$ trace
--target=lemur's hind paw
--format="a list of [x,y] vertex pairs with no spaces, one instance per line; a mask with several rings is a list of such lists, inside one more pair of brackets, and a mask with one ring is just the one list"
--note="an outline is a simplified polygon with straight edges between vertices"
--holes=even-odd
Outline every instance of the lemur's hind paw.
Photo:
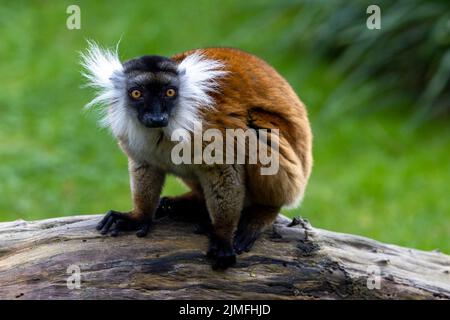
[[258,238],[261,233],[259,230],[243,229],[238,229],[234,239],[234,248],[237,254],[241,254],[244,252],[249,252]]
[[116,237],[120,231],[132,231],[137,230],[136,235],[139,237],[143,237],[147,235],[149,231],[152,221],[150,220],[138,221],[129,214],[110,210],[101,220],[95,228],[100,231],[101,234],[106,235],[110,231],[111,236]]

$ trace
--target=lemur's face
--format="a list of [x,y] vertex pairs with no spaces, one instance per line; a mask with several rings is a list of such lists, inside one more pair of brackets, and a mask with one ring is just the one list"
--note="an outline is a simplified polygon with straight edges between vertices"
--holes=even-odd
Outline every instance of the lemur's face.
[[170,59],[158,56],[143,56],[141,57],[129,60],[123,64],[126,81],[125,87],[128,101],[127,106],[133,109],[139,121],[145,126],[151,128],[157,128],[164,127],[168,125],[170,115],[177,103],[179,86],[179,80],[176,63]]
[[99,110],[103,116],[99,124],[109,127],[114,135],[119,139],[135,142],[137,132],[141,133],[144,128],[161,128],[166,137],[171,137],[174,132],[185,141],[189,140],[196,124],[202,121],[202,114],[198,108],[214,106],[214,100],[210,94],[219,90],[219,79],[228,73],[223,62],[208,58],[201,49],[196,50],[176,61],[168,58],[157,56],[144,56],[121,63],[117,51],[100,48],[97,44],[90,42],[88,50],[81,55],[81,63],[85,70],[83,74],[88,81],[87,85],[97,89],[97,96],[89,102],[86,107],[97,105],[103,107]]

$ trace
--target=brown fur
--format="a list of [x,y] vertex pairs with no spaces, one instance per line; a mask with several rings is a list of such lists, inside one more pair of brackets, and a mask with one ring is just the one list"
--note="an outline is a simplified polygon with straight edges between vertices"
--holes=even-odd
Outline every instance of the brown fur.
[[[280,162],[280,169],[277,175],[260,175],[260,165],[246,164],[246,189],[253,203],[280,207],[295,201],[296,197],[303,194],[311,171],[312,163],[312,135],[305,107],[286,80],[279,75],[270,65],[253,55],[237,49],[221,48],[202,49],[206,57],[224,62],[229,75],[220,80],[219,91],[214,96],[216,106],[214,111],[208,108],[203,110],[204,129],[215,128],[223,131],[228,128],[240,128],[244,129],[253,128],[279,128],[280,132],[279,144]],[[175,61],[180,61],[193,51],[188,52],[172,57]]]

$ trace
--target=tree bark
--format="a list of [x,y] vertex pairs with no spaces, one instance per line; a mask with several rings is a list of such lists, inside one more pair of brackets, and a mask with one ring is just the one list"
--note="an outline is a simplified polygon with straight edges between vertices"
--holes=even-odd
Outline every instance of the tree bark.
[[[95,225],[101,216],[77,216],[29,222],[19,221],[0,223],[0,298],[5,299],[450,299],[450,256],[437,252],[427,252],[382,243],[359,236],[332,232],[311,227],[305,219],[290,220],[280,214],[272,229],[264,233],[251,252],[240,255],[236,266],[223,272],[213,271],[205,255],[207,247],[207,237],[193,233],[193,225],[164,218],[157,222],[147,237],[139,238],[132,233],[122,234],[116,238],[100,235],[95,229]],[[77,279],[79,269],[79,289]]]

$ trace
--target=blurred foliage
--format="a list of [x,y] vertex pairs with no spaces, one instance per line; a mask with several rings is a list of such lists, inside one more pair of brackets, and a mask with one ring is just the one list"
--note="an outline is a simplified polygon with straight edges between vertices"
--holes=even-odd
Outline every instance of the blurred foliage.
[[[412,109],[410,115],[411,124],[417,124],[432,117],[442,116],[450,111],[450,0],[408,0],[395,1],[383,0],[375,2],[364,0],[352,1],[350,6],[348,1],[341,0],[329,1],[314,1],[308,0],[298,1],[282,0],[274,2],[267,7],[267,11],[273,18],[267,29],[282,22],[281,43],[277,50],[297,52],[307,50],[328,59],[338,71],[344,75],[344,79],[331,96],[322,112],[328,116],[336,113],[341,97],[353,97],[352,92],[364,96],[368,92],[358,93],[366,83],[376,82],[375,90],[364,100],[376,99],[382,94],[384,98],[375,109],[394,106],[398,100],[408,99],[408,108]],[[372,4],[377,4],[381,9],[381,30],[370,30],[366,27],[367,7]],[[350,101],[348,108],[353,105],[361,109],[373,108],[370,104],[360,105]],[[267,19],[265,15],[256,19]]]
[[[338,46],[336,59],[330,54],[325,38],[316,39],[319,34],[333,31],[341,24],[365,29],[366,7],[357,3],[338,6],[339,1],[290,2],[282,1],[170,1],[166,0],[110,1],[39,0],[35,1],[1,1],[0,6],[0,148],[0,221],[19,219],[36,219],[84,213],[100,213],[112,209],[127,211],[131,205],[126,159],[108,132],[97,127],[95,112],[84,113],[81,107],[92,98],[93,92],[82,88],[83,80],[80,74],[79,51],[86,49],[86,39],[92,39],[112,48],[121,37],[120,54],[122,59],[147,54],[169,55],[194,48],[212,46],[230,46],[242,48],[264,58],[285,76],[308,107],[315,137],[314,151],[315,165],[302,207],[285,213],[307,217],[314,226],[344,232],[360,234],[384,241],[425,249],[439,248],[450,253],[450,186],[450,126],[443,118],[431,121],[414,131],[404,131],[405,110],[411,107],[410,91],[398,79],[398,89],[382,89],[385,70],[380,70],[370,79],[350,77],[337,66],[350,49],[358,47],[359,42]],[[67,30],[66,25],[66,7],[77,3],[81,9],[81,30]],[[171,176],[166,183],[164,194],[179,194],[187,189]],[[385,48],[376,46],[364,60],[351,67],[356,69],[383,55]],[[413,52],[403,57],[404,63],[422,70],[422,62],[417,62]],[[328,21],[333,7],[342,13],[335,24]],[[382,5],[382,28],[388,27],[387,15],[392,13]],[[387,41],[379,31],[372,31],[368,36],[381,37],[378,41]],[[380,106],[388,106],[382,112],[370,113],[361,110],[380,110]],[[426,91],[418,88],[417,95]],[[388,98],[395,92],[396,99]]]

